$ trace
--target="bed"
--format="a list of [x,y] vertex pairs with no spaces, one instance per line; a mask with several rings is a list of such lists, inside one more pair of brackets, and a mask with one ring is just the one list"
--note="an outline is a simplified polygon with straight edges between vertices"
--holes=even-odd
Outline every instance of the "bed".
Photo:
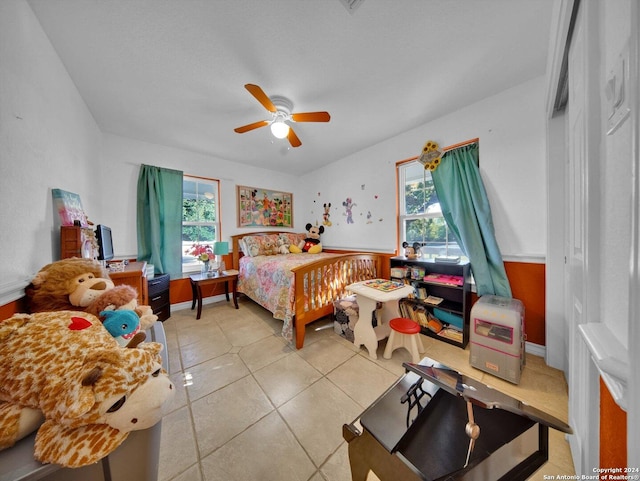
[[346,286],[359,281],[376,278],[381,272],[382,255],[372,253],[337,253],[323,252],[316,254],[302,253],[298,254],[278,253],[278,247],[293,243],[297,244],[306,235],[287,232],[254,232],[231,236],[233,268],[239,271],[238,291],[270,311],[275,318],[283,321],[282,335],[291,342],[295,334],[295,344],[297,349],[303,348],[306,325],[333,313],[333,302],[347,294]]

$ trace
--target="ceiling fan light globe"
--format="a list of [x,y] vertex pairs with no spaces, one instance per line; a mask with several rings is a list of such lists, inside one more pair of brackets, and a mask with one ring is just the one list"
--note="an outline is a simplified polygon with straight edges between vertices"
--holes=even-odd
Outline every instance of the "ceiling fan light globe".
[[272,133],[275,137],[279,139],[283,139],[287,137],[289,132],[289,125],[281,121],[277,121],[272,123],[270,127]]

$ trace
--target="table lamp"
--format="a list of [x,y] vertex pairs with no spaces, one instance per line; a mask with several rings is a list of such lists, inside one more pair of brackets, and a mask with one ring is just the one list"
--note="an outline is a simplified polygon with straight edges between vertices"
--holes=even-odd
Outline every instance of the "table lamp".
[[225,269],[224,262],[221,256],[229,254],[229,247],[228,242],[224,241],[219,241],[214,244],[214,249],[215,261],[214,268],[218,274]]

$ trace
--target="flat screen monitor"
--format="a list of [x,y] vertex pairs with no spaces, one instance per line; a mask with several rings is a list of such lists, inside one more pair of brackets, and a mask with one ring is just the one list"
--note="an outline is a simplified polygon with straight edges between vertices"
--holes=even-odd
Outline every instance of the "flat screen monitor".
[[110,260],[114,258],[114,253],[111,228],[103,225],[98,225],[96,229],[96,235],[98,243],[98,260]]

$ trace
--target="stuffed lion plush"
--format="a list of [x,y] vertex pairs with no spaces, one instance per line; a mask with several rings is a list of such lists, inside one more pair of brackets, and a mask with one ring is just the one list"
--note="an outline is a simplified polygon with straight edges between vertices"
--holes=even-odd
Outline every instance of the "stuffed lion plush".
[[36,429],[35,458],[44,463],[54,463],[67,467],[79,467],[96,462],[113,451],[127,438],[130,431],[149,428],[161,419],[163,405],[174,394],[173,386],[161,365],[160,351],[163,345],[153,342],[146,342],[131,348],[122,347],[107,331],[98,318],[83,311],[60,311],[31,314],[18,314],[0,323],[0,449],[7,448]]
[[39,312],[67,310],[77,310],[88,306],[106,291],[113,288],[114,284],[109,277],[105,268],[98,262],[92,259],[76,258],[70,258],[51,263],[43,267],[36,275],[29,286],[25,289],[31,313]]
[[158,320],[150,306],[137,305],[137,292],[133,287],[124,285],[116,286],[109,277],[107,272],[98,261],[92,259],[76,258],[68,258],[51,263],[42,268],[36,275],[29,286],[25,289],[30,313],[66,310],[82,310],[97,316],[104,310],[133,310],[140,319],[140,330],[144,331],[149,328]]

